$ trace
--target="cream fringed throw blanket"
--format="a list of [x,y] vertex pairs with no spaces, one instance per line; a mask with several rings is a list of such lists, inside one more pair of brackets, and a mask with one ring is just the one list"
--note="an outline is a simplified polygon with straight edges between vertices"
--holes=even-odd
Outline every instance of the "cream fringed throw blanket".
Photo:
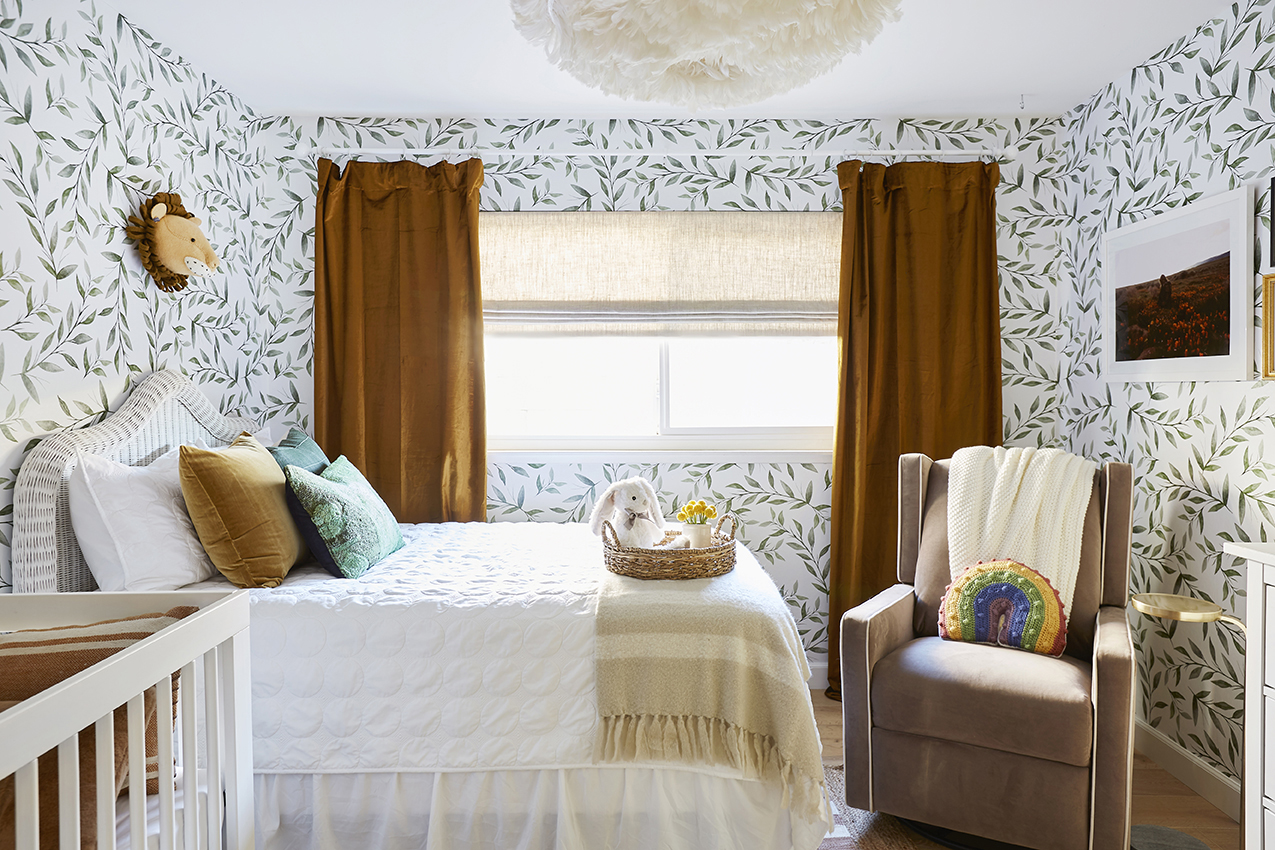
[[778,779],[784,786],[784,804],[807,819],[822,819],[832,826],[826,800],[820,743],[807,684],[809,670],[795,623],[774,584],[752,555],[739,546],[736,569],[722,577],[684,581],[645,581],[607,573],[600,585],[597,620],[596,671],[600,729],[594,759],[603,762],[671,762],[736,767],[750,778]]
[[1079,568],[1084,519],[1092,493],[1095,463],[1057,449],[981,447],[963,448],[954,453],[949,466],[948,514],[949,564],[953,580],[973,564],[1001,559],[1014,560],[1044,575],[1059,594],[1066,612],[1070,615]]

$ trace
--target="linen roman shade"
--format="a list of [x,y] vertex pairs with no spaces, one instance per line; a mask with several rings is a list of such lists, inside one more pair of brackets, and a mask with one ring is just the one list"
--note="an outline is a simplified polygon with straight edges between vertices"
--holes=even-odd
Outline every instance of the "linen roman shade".
[[484,321],[489,332],[571,335],[647,334],[810,335],[836,333],[842,218],[839,212],[483,212],[479,215]]

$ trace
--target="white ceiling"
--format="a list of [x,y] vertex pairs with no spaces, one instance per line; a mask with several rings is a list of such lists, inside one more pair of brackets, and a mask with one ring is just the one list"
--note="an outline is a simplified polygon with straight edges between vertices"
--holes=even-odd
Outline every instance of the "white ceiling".
[[259,114],[421,117],[711,117],[820,118],[1060,115],[1202,23],[1227,11],[1232,0],[902,0],[902,16],[859,54],[847,57],[834,71],[796,90],[747,107],[691,113],[682,108],[624,100],[592,90],[550,64],[541,48],[530,45],[514,30],[508,0],[184,0],[104,0],[136,24],[230,90]]

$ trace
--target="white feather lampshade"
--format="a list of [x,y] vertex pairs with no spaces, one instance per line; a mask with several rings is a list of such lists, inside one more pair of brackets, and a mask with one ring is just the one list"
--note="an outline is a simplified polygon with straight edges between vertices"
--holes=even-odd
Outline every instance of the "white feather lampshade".
[[734,106],[751,103],[792,89],[832,69],[850,52],[856,52],[878,34],[885,22],[897,19],[899,0],[600,0],[511,0],[516,27],[532,44],[544,44],[550,60],[586,84],[626,98],[669,103],[693,108]]

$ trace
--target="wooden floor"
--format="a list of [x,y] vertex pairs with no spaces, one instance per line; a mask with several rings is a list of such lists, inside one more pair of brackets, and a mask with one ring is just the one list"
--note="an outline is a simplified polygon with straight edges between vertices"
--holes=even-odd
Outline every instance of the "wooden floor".
[[829,699],[822,690],[812,690],[811,695],[818,728],[822,743],[825,763],[839,764],[843,762],[842,706],[840,702]]
[[[1133,823],[1165,826],[1180,830],[1201,839],[1212,850],[1241,850],[1239,825],[1151,760],[1139,753],[1135,753],[1133,777]],[[830,700],[819,689],[811,694],[823,747],[825,763],[841,763],[843,741],[840,703]]]
[[1239,825],[1228,816],[1198,795],[1188,787],[1141,753],[1135,752],[1133,778],[1133,823],[1163,825],[1197,837],[1213,850],[1238,850],[1241,846]]

